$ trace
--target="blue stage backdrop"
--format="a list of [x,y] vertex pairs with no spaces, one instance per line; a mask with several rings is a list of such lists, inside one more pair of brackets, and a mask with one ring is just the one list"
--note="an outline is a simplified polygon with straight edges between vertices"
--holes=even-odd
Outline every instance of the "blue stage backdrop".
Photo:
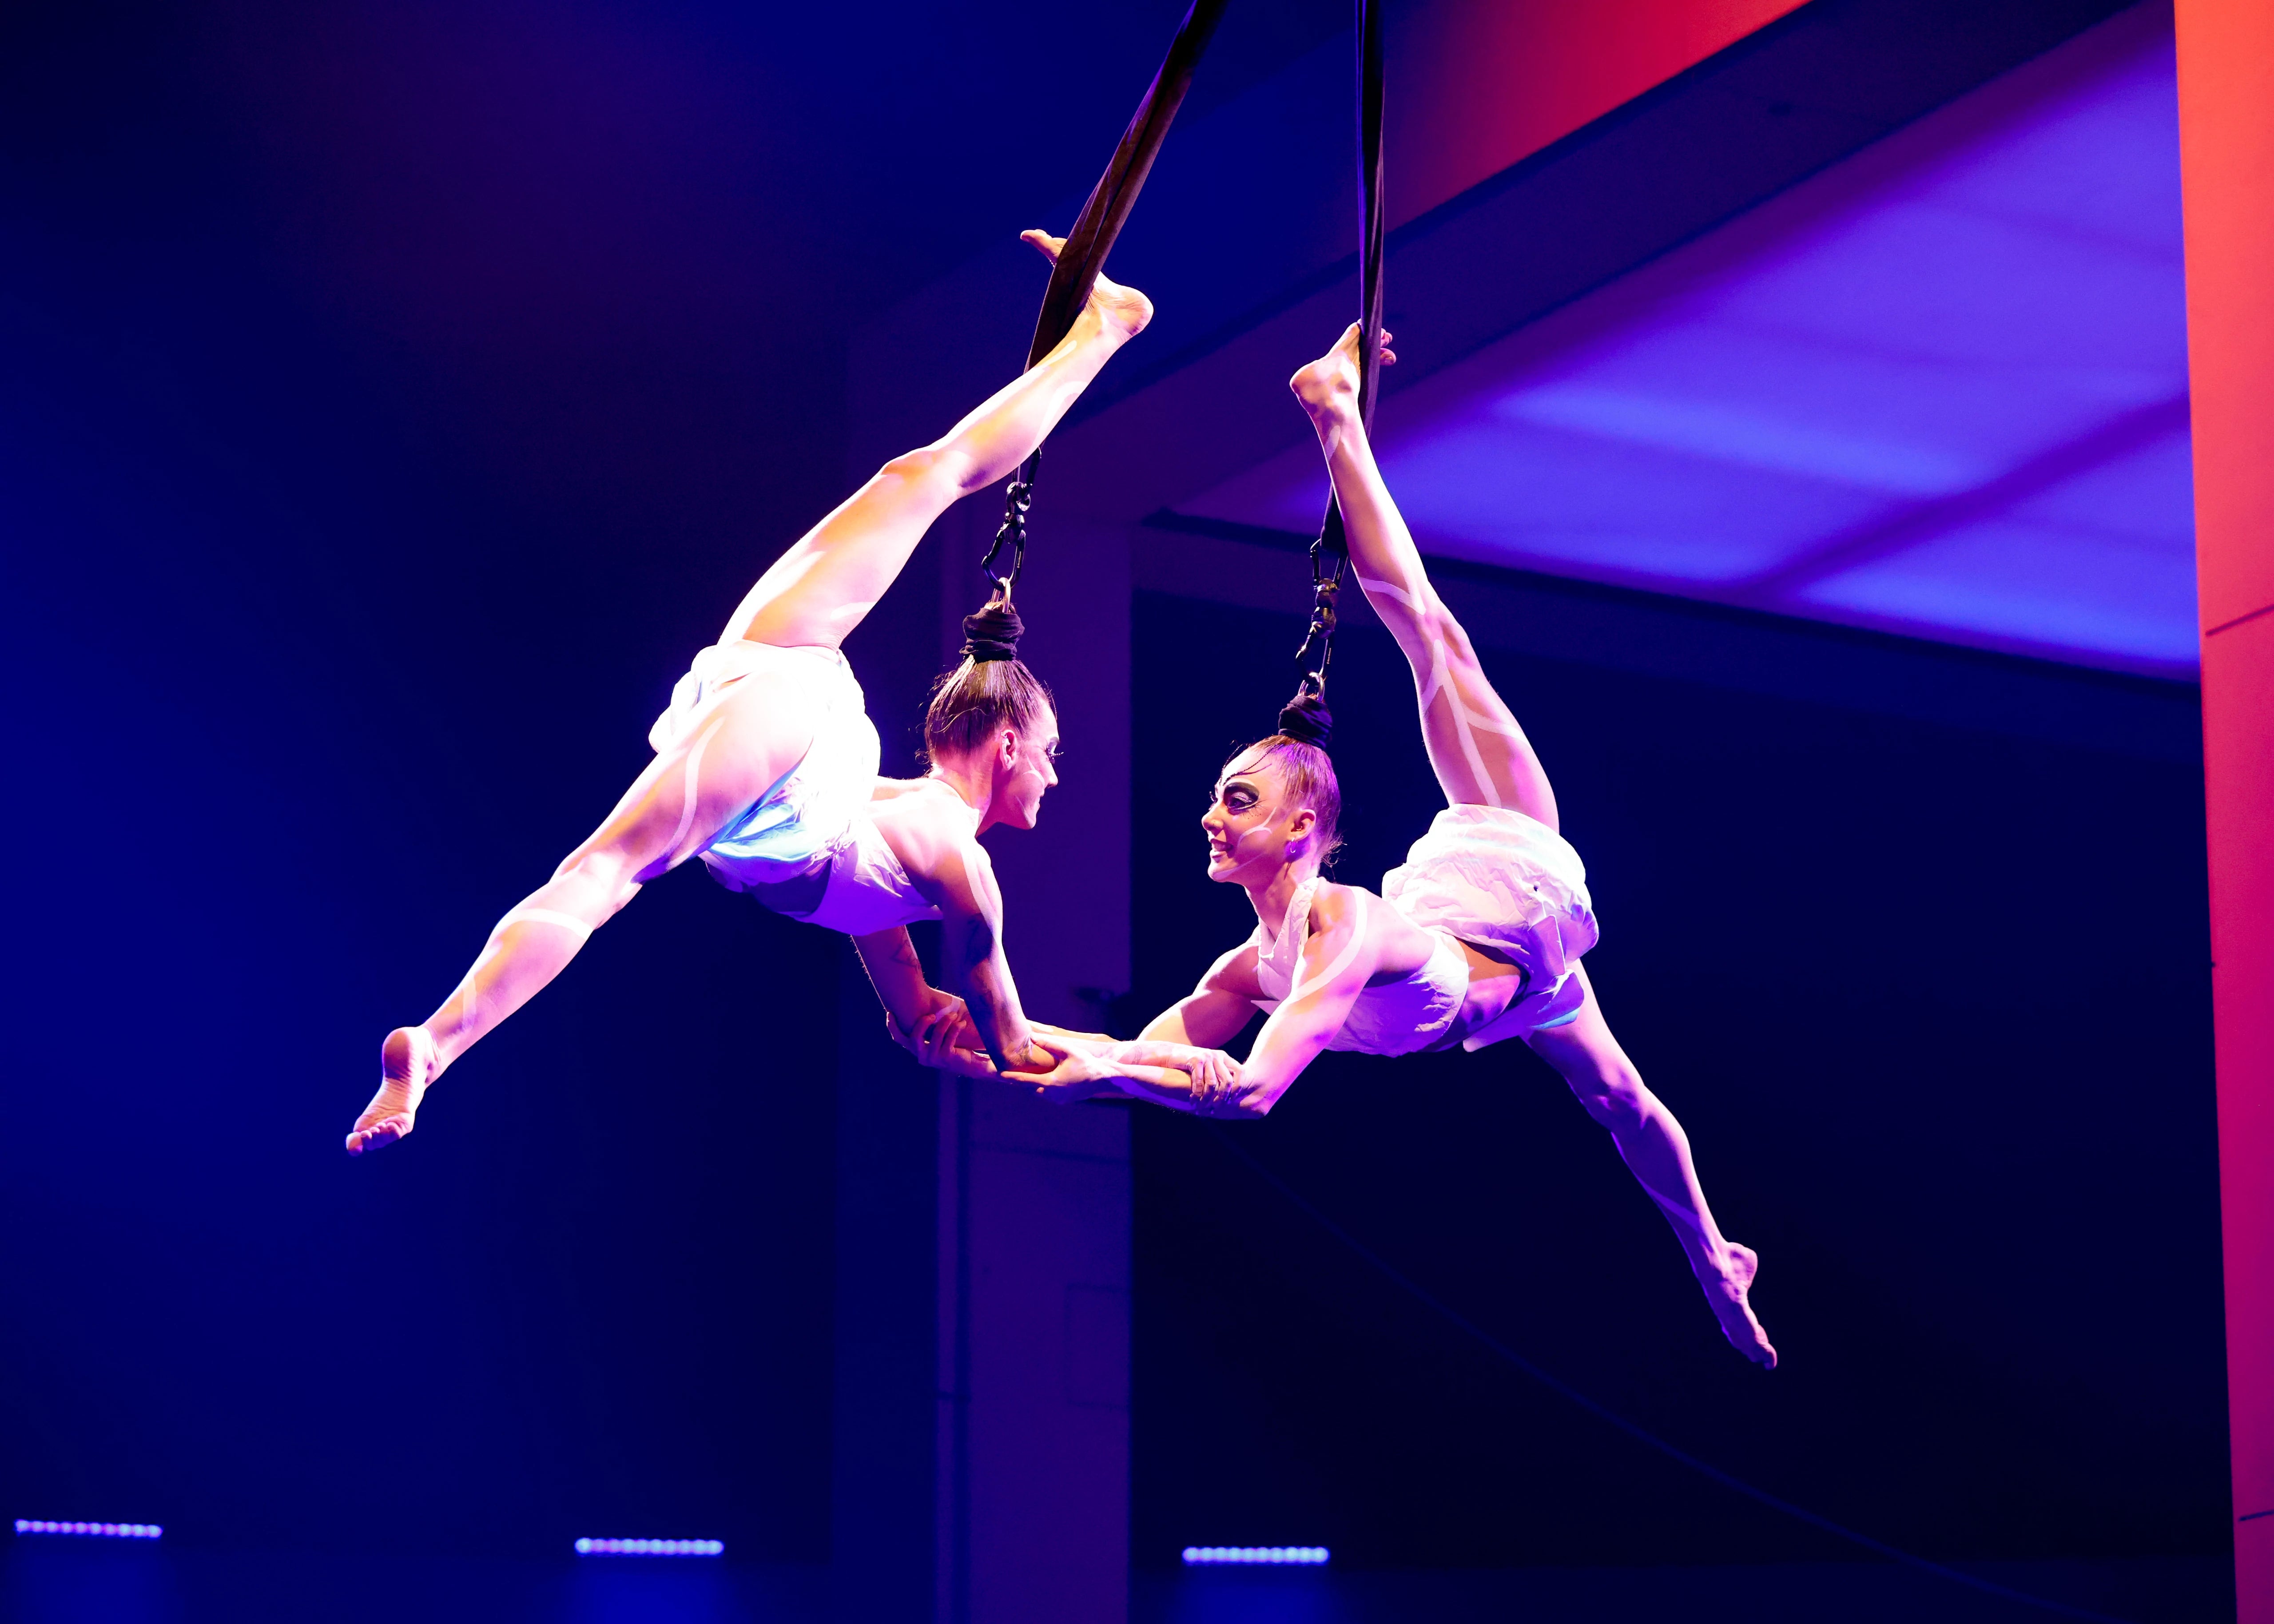
[[[427,1012],[507,908],[593,825],[645,758],[646,725],[757,569],[844,493],[847,332],[1088,183],[1180,8],[1157,1],[896,9],[235,3],[90,4],[19,6],[0,21],[0,702],[13,764],[0,1147],[0,1515],[153,1520],[180,1546],[350,1555],[562,1555],[579,1533],[719,1537],[734,1559],[818,1563],[829,1555],[834,1182],[841,949],[681,873],[651,887],[541,999],[449,1075],[408,1145],[353,1164],[340,1151],[387,1028]],[[2076,705],[2130,707],[2105,749],[1841,706],[1786,641],[1783,699],[1494,653],[1492,667],[1547,756],[1606,921],[1593,965],[1610,1018],[1690,1130],[1725,1227],[1764,1255],[1759,1304],[1788,1365],[1764,1378],[1720,1345],[1670,1240],[1596,1131],[1525,1053],[1321,1064],[1266,1124],[1222,1129],[1424,1283],[1568,1380],[1721,1464],[1874,1533],[1951,1557],[2216,1552],[2225,1516],[2199,787],[2184,692],[2077,676]],[[1207,1127],[1139,1111],[1136,1554],[1159,1566],[1186,1542],[1323,1543],[1359,1565],[1761,1560],[1828,1548],[1635,1450],[1480,1355],[1281,1204]],[[1156,598],[1140,606],[1136,1008],[1158,1007],[1249,927],[1240,898],[1201,879],[1196,822],[1216,764],[1285,697],[1291,620]],[[1352,839],[1340,872],[1370,883],[1426,822],[1433,796],[1395,656],[1362,626],[1346,633],[1334,678]],[[1187,118],[1332,36],[1340,8],[1241,0]],[[854,646],[900,769],[937,609],[898,593]],[[2137,701],[2181,747],[2142,749]]]
[[[561,1553],[577,1533],[716,1535],[737,1559],[827,1558],[837,945],[681,873],[651,888],[538,1003],[452,1072],[404,1147],[350,1163],[340,1141],[373,1084],[378,1039],[447,992],[499,913],[544,878],[644,763],[647,723],[760,568],[845,493],[844,345],[850,326],[1085,184],[1119,132],[1174,4],[998,5],[985,31],[959,12],[584,7],[97,4],[13,7],[0,33],[0,691],[13,771],[4,816],[16,864],[0,992],[11,1039],[0,1171],[0,1513],[162,1521],[173,1545]],[[1229,94],[1342,23],[1232,34],[1209,94]],[[930,663],[930,604],[858,641],[864,666]],[[1015,109],[1104,61],[1117,76],[1041,119]],[[882,703],[906,708],[916,673],[884,682]]]

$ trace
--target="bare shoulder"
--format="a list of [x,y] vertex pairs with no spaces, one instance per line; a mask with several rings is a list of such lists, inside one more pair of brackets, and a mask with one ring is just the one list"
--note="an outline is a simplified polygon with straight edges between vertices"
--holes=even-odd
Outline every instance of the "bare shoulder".
[[881,780],[869,805],[869,816],[904,868],[919,883],[944,875],[966,876],[992,869],[986,850],[975,839],[971,812],[953,792],[930,780]]
[[1410,974],[1427,962],[1434,950],[1434,939],[1375,893],[1363,887],[1321,883],[1313,898],[1310,928],[1314,941],[1337,940],[1355,947],[1369,978]]
[[1361,919],[1378,921],[1383,906],[1382,898],[1365,888],[1321,881],[1314,892],[1310,906],[1309,927],[1314,935],[1356,926]]
[[879,777],[873,783],[870,796],[872,807],[880,807],[884,804],[905,801],[923,793],[924,779],[904,779]]
[[1263,995],[1257,974],[1258,951],[1252,938],[1218,957],[1200,981],[1201,991],[1227,993],[1248,999],[1261,998]]

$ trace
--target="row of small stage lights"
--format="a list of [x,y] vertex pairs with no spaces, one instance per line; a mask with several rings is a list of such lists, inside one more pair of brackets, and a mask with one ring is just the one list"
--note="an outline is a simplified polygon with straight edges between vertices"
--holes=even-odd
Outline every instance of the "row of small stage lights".
[[[1186,1565],[1326,1565],[1330,1555],[1324,1546],[1193,1547],[1184,1548],[1181,1558]],[[712,1557],[723,1556],[724,1542],[713,1539],[616,1538],[580,1538],[573,1543],[577,1555],[624,1556]],[[156,1524],[17,1519],[13,1526],[18,1536],[52,1535],[142,1539],[158,1539],[163,1529]]]

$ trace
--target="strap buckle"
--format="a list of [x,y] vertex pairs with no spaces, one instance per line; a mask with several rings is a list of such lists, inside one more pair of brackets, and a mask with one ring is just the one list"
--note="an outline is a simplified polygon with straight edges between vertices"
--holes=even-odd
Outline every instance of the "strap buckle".
[[[1042,455],[1038,448],[1022,465],[1006,488],[1005,518],[980,563],[981,573],[993,586],[995,598],[1008,603],[1023,567],[1027,541],[1027,517],[1032,503],[1035,482]],[[1008,572],[998,573],[997,561],[1006,545],[1012,549]]]

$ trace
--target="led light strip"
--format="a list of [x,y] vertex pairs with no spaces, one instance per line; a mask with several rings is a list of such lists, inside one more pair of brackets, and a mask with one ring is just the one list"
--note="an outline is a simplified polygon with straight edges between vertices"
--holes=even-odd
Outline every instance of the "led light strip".
[[576,1540],[573,1546],[578,1555],[691,1557],[716,1557],[723,1554],[723,1542],[716,1539],[594,1538],[582,1538]]
[[1326,1565],[1329,1559],[1329,1551],[1324,1546],[1276,1546],[1269,1547],[1186,1547],[1182,1553],[1183,1562],[1189,1566],[1230,1564]]
[[142,1539],[156,1539],[162,1537],[162,1528],[158,1524],[73,1522],[16,1518],[13,1526],[17,1536],[52,1535]]

